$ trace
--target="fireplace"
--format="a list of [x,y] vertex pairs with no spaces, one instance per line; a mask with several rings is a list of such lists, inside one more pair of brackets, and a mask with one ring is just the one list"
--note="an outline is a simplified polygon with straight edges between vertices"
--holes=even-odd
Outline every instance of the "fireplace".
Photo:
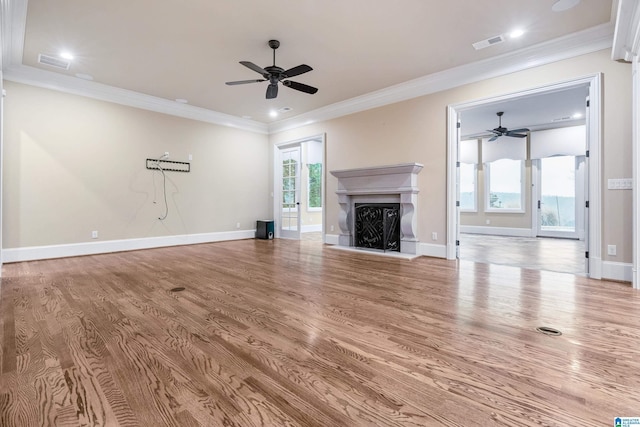
[[400,204],[368,203],[356,203],[355,208],[354,229],[355,233],[354,246],[361,248],[400,252]]
[[[419,254],[419,242],[417,238],[417,196],[419,191],[417,185],[417,175],[423,168],[422,164],[409,163],[396,165],[330,171],[338,180],[338,188],[337,192],[340,209],[338,220],[340,231],[338,246],[363,248],[407,254]],[[366,217],[366,226],[358,221],[359,217]],[[387,218],[386,230],[384,223],[385,214]],[[370,207],[361,211],[359,207]]]

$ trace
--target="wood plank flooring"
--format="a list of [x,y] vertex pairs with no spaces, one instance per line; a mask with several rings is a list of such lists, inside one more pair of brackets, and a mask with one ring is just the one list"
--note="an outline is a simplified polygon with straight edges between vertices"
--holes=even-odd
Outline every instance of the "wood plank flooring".
[[[408,261],[333,250],[315,242],[248,240],[5,265],[0,292],[0,426],[482,426],[611,426],[615,416],[640,416],[640,293],[623,284],[590,280],[580,276],[477,263],[424,258]],[[540,325],[559,328],[564,335],[554,338],[534,331]],[[173,287],[185,287],[184,292],[170,292]]]
[[585,274],[585,242],[578,240],[536,237],[532,238],[526,237],[514,237],[460,233],[460,259],[471,261],[514,266],[525,268],[579,274]]

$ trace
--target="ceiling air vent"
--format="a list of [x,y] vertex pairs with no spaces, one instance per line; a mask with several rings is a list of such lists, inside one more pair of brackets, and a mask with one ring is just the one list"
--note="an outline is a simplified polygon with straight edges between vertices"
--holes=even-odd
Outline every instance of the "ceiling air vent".
[[38,63],[42,64],[65,70],[69,70],[71,64],[70,61],[57,57],[47,55],[43,54],[39,54],[38,59]]
[[474,43],[473,42],[473,47],[477,50],[483,49],[490,46],[501,43],[505,41],[505,39],[503,35],[496,35],[498,36],[491,37],[487,39]]

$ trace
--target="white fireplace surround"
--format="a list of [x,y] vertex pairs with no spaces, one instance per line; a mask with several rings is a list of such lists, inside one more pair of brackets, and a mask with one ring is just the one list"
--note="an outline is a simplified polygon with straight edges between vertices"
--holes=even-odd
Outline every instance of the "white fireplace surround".
[[340,206],[339,221],[340,233],[338,246],[350,247],[354,246],[354,221],[355,203],[383,203],[387,202],[400,203],[400,228],[401,238],[400,253],[413,254],[418,254],[419,241],[416,236],[417,232],[417,197],[419,190],[417,186],[417,175],[423,169],[423,164],[412,163],[330,171],[338,180],[338,188],[336,192]]

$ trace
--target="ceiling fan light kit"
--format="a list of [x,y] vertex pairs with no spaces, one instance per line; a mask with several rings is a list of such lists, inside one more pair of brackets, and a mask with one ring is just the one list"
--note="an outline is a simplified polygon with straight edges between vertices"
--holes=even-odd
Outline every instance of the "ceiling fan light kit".
[[278,91],[278,83],[282,83],[283,86],[299,91],[310,94],[315,94],[318,90],[317,88],[301,83],[293,81],[287,79],[306,73],[313,70],[313,68],[304,64],[286,70],[275,65],[275,52],[281,44],[278,40],[269,40],[268,45],[273,51],[273,65],[262,68],[249,61],[240,61],[241,64],[254,71],[262,75],[262,79],[245,80],[226,82],[227,85],[236,85],[263,82],[268,80],[269,84],[266,91],[266,99],[273,99],[277,97]]

